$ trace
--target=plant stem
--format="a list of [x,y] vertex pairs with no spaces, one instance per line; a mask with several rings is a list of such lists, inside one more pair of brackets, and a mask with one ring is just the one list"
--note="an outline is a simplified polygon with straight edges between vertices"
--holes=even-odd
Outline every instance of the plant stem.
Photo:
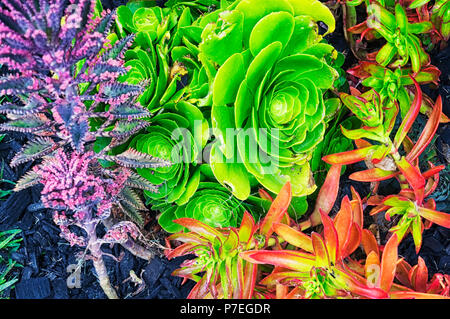
[[104,262],[102,257],[98,258],[94,258],[93,262],[95,270],[97,274],[99,279],[100,285],[105,293],[109,299],[119,299],[116,292],[112,286],[110,282]]
[[[137,243],[130,239],[126,242],[121,244],[122,246],[135,256],[143,259],[149,261],[154,257],[154,253],[149,250],[141,245],[137,244]],[[104,226],[108,229],[110,228],[114,225],[114,221],[111,217],[103,221]]]
[[363,51],[356,48],[356,42],[352,33],[348,31],[348,29],[356,25],[357,21],[357,16],[356,9],[354,6],[350,6],[346,4],[342,4],[343,16],[343,24],[344,22],[343,30],[345,38],[349,44],[350,47],[355,57],[356,57],[361,60],[365,59],[365,55]]
[[116,292],[112,286],[110,282],[105,264],[102,256],[103,254],[101,250],[101,244],[98,239],[96,233],[96,227],[99,222],[89,222],[83,227],[88,235],[89,240],[88,247],[92,256],[94,268],[98,277],[100,285],[106,295],[110,299],[119,299]]
[[154,256],[154,254],[149,250],[129,239],[126,243],[121,243],[122,246],[135,256],[145,260],[150,261]]

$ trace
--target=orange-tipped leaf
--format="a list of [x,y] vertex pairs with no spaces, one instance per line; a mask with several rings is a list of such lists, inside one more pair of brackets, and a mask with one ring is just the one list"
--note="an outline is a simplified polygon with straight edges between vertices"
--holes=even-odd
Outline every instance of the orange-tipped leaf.
[[260,233],[265,236],[267,240],[273,232],[273,224],[278,223],[282,220],[283,216],[286,212],[290,204],[292,195],[291,188],[291,183],[287,182],[282,188],[277,196],[274,200],[266,216],[262,222],[260,228]]
[[315,226],[321,224],[321,219],[320,210],[326,214],[329,214],[335,203],[339,189],[339,182],[342,165],[333,165],[329,170],[323,185],[322,186],[319,191],[314,210],[311,216],[310,215],[311,226]]
[[386,292],[389,292],[393,283],[395,276],[396,269],[396,265],[398,258],[398,254],[397,250],[398,246],[398,241],[397,236],[395,233],[388,241],[385,246],[384,249],[381,262],[380,284],[380,288]]
[[287,242],[297,247],[309,252],[314,252],[311,238],[307,235],[301,232],[296,230],[289,226],[285,224],[279,223],[275,223],[273,226],[275,232],[283,239]]

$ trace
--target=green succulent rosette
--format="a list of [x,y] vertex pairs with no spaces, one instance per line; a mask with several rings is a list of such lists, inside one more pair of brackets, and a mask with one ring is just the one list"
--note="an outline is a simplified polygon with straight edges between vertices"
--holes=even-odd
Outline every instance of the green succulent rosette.
[[145,191],[145,196],[150,203],[173,203],[183,206],[196,191],[200,181],[200,174],[197,163],[199,155],[206,144],[208,136],[208,124],[198,108],[186,102],[182,101],[176,104],[167,105],[166,111],[157,115],[152,118],[152,125],[146,131],[135,136],[130,143],[129,147],[133,148],[140,152],[170,161],[172,165],[166,167],[137,169],[137,173],[149,181],[160,186],[156,193]]
[[[158,218],[159,225],[167,232],[172,233],[182,231],[183,227],[178,224],[173,222],[175,219],[187,217],[196,219],[210,226],[222,228],[227,227],[235,227],[241,223],[242,216],[245,211],[249,212],[257,221],[268,212],[272,203],[270,200],[256,196],[251,195],[244,201],[239,200],[226,188],[217,182],[209,164],[202,164],[196,170],[196,177],[199,181],[194,193],[186,203],[180,205],[159,201],[150,201],[152,204],[152,210],[161,212]],[[307,210],[307,203],[300,198],[293,198],[288,209],[289,215],[296,220],[304,214]],[[275,194],[271,193],[270,195],[274,198]]]
[[170,34],[176,31],[179,22],[183,23],[183,21],[178,21],[179,17],[178,12],[169,8],[163,8],[156,6],[156,2],[139,1],[134,2],[130,2],[126,5],[119,6],[117,9],[116,28],[117,34],[121,37],[125,37],[130,34],[136,34],[136,44],[145,47],[149,47],[162,41],[165,36],[170,38]]
[[235,227],[241,219],[244,213],[247,209],[245,204],[237,199],[225,188],[217,182],[207,182],[200,182],[195,192],[188,202],[184,205],[177,205],[157,204],[151,207],[154,210],[159,210],[161,214],[158,219],[159,223],[164,230],[171,233],[181,231],[183,227],[173,222],[174,219],[186,217],[193,218],[213,227]]
[[193,19],[188,8],[180,12],[176,10],[154,6],[147,7],[152,4],[142,1],[137,2],[130,2],[125,6],[121,6],[117,9],[116,32],[110,36],[111,42],[131,35],[135,36],[132,48],[125,52],[125,62],[124,66],[130,69],[120,80],[130,83],[146,83],[145,90],[139,98],[139,102],[154,114],[166,104],[179,99],[184,90],[178,90],[181,77],[187,74],[186,68],[182,64],[170,62],[170,53],[173,47],[181,44],[180,29],[191,24]]
[[[327,113],[336,110],[336,98],[330,103],[323,98],[325,92],[332,87],[339,73],[325,61],[336,54],[333,47],[321,41],[323,37],[318,34],[317,22],[322,21],[328,26],[328,33],[335,29],[335,21],[329,9],[318,1],[288,0],[273,1],[251,0],[236,1],[229,7],[204,17],[198,25],[203,26],[198,55],[210,79],[208,96],[212,99],[211,121],[217,141],[212,148],[210,161],[212,170],[217,180],[223,185],[229,188],[238,199],[243,200],[249,197],[253,177],[270,192],[277,193],[288,180],[292,183],[293,196],[305,196],[311,194],[316,188],[308,162],[314,149],[323,138],[326,127]],[[218,65],[217,71],[210,65]]]

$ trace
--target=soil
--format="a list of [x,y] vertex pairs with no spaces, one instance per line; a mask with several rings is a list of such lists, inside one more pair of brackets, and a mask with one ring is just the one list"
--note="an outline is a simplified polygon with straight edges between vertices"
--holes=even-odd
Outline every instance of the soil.
[[[39,202],[41,187],[37,186],[17,193],[13,193],[0,202],[0,231],[15,228],[23,230],[18,236],[22,238],[21,248],[10,256],[22,266],[14,268],[11,275],[19,279],[14,288],[5,291],[4,296],[13,299],[97,299],[106,298],[98,283],[91,261],[86,261],[81,265],[80,278],[81,288],[68,288],[67,281],[69,274],[67,267],[76,263],[76,257],[83,249],[70,246],[67,241],[59,237],[59,229],[54,225],[49,210],[32,210],[30,205]],[[119,263],[110,258],[104,257],[110,279],[120,298],[153,299],[185,299],[195,282],[189,281],[183,284],[181,278],[171,276],[172,271],[176,269],[186,257],[167,260],[159,247],[164,245],[164,239],[167,234],[158,227],[154,213],[150,213],[150,218],[145,228],[151,242],[155,243],[154,250],[157,256],[150,262],[137,258],[119,245],[111,247],[103,246],[104,251],[117,257],[122,256]],[[424,231],[422,248],[419,253],[428,267],[430,277],[437,272],[450,274],[450,230],[434,225],[429,229]],[[32,166],[31,162],[12,169],[9,165],[10,160],[28,139],[27,134],[15,133],[8,133],[0,144],[0,164],[4,179],[16,181]],[[450,46],[444,50],[431,54],[432,63],[442,70],[439,90],[424,86],[424,91],[435,100],[439,93],[444,100],[444,112],[450,117]],[[434,144],[429,148],[436,152],[437,165],[442,164],[448,165],[449,155],[450,127],[441,125]],[[350,165],[341,179],[342,183],[337,204],[346,195],[350,195],[350,186],[354,186],[363,197],[370,191],[367,184],[351,182],[348,177],[351,173],[362,168],[357,165]],[[337,31],[327,38],[339,50],[347,55],[347,68],[356,61],[346,43],[342,31],[342,25],[337,25]],[[417,257],[410,234],[400,243],[399,252],[410,264],[417,264]],[[447,211],[450,205],[447,198],[450,187],[450,178],[447,171],[446,185],[440,185],[438,189],[443,195],[436,199],[440,207]],[[390,225],[386,223],[382,215],[375,218],[368,217],[366,222],[379,224],[381,243],[386,241]],[[390,182],[381,184],[380,191],[387,193],[394,193],[398,185]],[[127,1],[104,0],[104,8],[113,8]],[[11,184],[3,183],[0,186],[3,190],[11,188]],[[130,272],[136,274],[139,280],[131,281]]]

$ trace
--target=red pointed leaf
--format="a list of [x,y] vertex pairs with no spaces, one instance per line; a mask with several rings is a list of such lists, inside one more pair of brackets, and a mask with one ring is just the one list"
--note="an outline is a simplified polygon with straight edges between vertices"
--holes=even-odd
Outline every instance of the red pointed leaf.
[[428,270],[425,263],[423,259],[419,256],[418,259],[418,263],[411,275],[411,278],[410,278],[412,285],[417,292],[426,292],[427,288],[428,278]]
[[374,235],[370,230],[364,229],[363,228],[361,239],[364,251],[365,251],[366,255],[369,255],[373,250],[378,256],[379,254],[378,244]]
[[368,147],[373,146],[371,143],[363,139],[356,139],[358,140],[354,140],[354,142],[357,148],[360,149]]
[[370,215],[372,216],[377,214],[390,208],[388,207],[390,206],[383,205],[379,205],[377,206],[370,211],[369,214]]
[[269,193],[263,189],[259,189],[258,192],[261,198],[268,200],[272,202],[273,202],[273,199]]
[[188,296],[187,295],[187,299],[200,299],[203,297],[200,293],[206,290],[207,290],[207,284],[206,279],[207,278],[203,277],[202,278],[191,290]]
[[348,196],[345,196],[341,203],[341,209],[337,214],[334,219],[334,224],[338,235],[339,247],[339,253],[340,255],[344,253],[344,249],[347,242],[350,238],[351,234],[351,229],[353,222],[353,215],[351,205]]
[[287,268],[293,270],[304,272],[309,272],[316,263],[314,256],[304,253],[293,251],[279,250],[275,251],[271,250],[258,250],[254,251],[246,251],[240,253],[240,257],[244,259],[249,262],[259,264],[270,264],[276,266]]
[[389,292],[393,283],[395,277],[396,265],[398,258],[398,251],[397,253],[398,242],[397,235],[395,234],[391,236],[391,237],[385,245],[381,261],[381,269],[380,288],[385,291]]
[[363,284],[357,280],[352,276],[342,271],[339,271],[339,275],[344,278],[345,281],[348,286],[349,290],[354,294],[373,299],[383,299],[388,297],[389,296],[385,292],[378,288],[374,287],[369,287]]
[[256,226],[253,217],[246,211],[245,210],[242,220],[238,233],[240,242],[249,242],[253,235],[256,230]]
[[[422,176],[426,179],[430,178],[431,177],[438,177],[439,172],[445,169],[445,165],[441,165],[437,166],[432,166],[432,168],[422,174]],[[432,163],[429,164],[433,165]]]
[[361,242],[361,230],[357,223],[353,223],[351,227],[350,236],[345,245],[344,252],[345,250],[343,257],[346,257],[353,253],[359,246]]
[[409,162],[407,161],[405,157],[402,157],[401,160],[397,161],[397,165],[403,175],[407,180],[409,184],[413,189],[416,196],[416,201],[420,203],[423,201],[425,181],[424,177],[421,174],[418,168],[414,166]]
[[442,100],[440,96],[439,96],[434,107],[429,119],[418,140],[414,145],[411,151],[407,154],[406,159],[411,162],[415,160],[425,149],[428,146],[436,132],[439,125],[441,115],[442,111]]
[[404,286],[408,288],[412,288],[409,276],[410,272],[412,268],[404,259],[402,259],[397,263],[396,272],[396,279]]
[[362,230],[364,222],[363,211],[362,202],[360,196],[353,186],[351,186],[351,190],[352,198],[351,203],[353,214],[354,223],[356,223]]
[[260,229],[260,233],[265,236],[267,240],[273,232],[273,228],[272,227],[274,223],[279,223],[283,217],[287,210],[290,204],[292,195],[291,188],[291,183],[287,182],[282,188],[277,196],[274,200],[266,216],[262,222]]
[[166,256],[169,260],[173,258],[185,255],[191,253],[193,249],[194,249],[199,246],[197,244],[189,243],[185,243],[169,251],[169,252]]
[[333,165],[329,170],[326,177],[324,183],[319,191],[314,210],[311,216],[310,215],[311,226],[319,225],[321,221],[320,210],[321,210],[328,215],[334,205],[339,189],[339,182],[342,165]]
[[328,254],[327,248],[324,241],[320,235],[314,232],[311,235],[314,252],[316,259],[316,264],[314,264],[318,267],[322,267],[326,268],[330,266],[330,260]]
[[204,237],[209,240],[213,240],[216,236],[217,237],[221,239],[225,239],[225,238],[220,232],[213,228],[197,220],[190,218],[180,218],[173,221],[187,228],[191,231],[196,233]]
[[322,158],[322,160],[329,164],[334,165],[340,164],[341,165],[347,165],[356,163],[364,160],[365,159],[370,157],[375,151],[378,147],[377,145],[373,145],[368,147],[356,149],[351,151],[349,151],[333,154],[328,155]]
[[321,211],[321,215],[322,223],[324,227],[323,234],[326,244],[330,260],[334,263],[340,258],[339,253],[339,248],[338,235],[336,229],[332,220],[328,215]]
[[195,233],[185,233],[181,232],[179,233],[175,233],[168,237],[168,240],[173,241],[175,240],[187,243],[207,244],[207,241],[199,235]]

